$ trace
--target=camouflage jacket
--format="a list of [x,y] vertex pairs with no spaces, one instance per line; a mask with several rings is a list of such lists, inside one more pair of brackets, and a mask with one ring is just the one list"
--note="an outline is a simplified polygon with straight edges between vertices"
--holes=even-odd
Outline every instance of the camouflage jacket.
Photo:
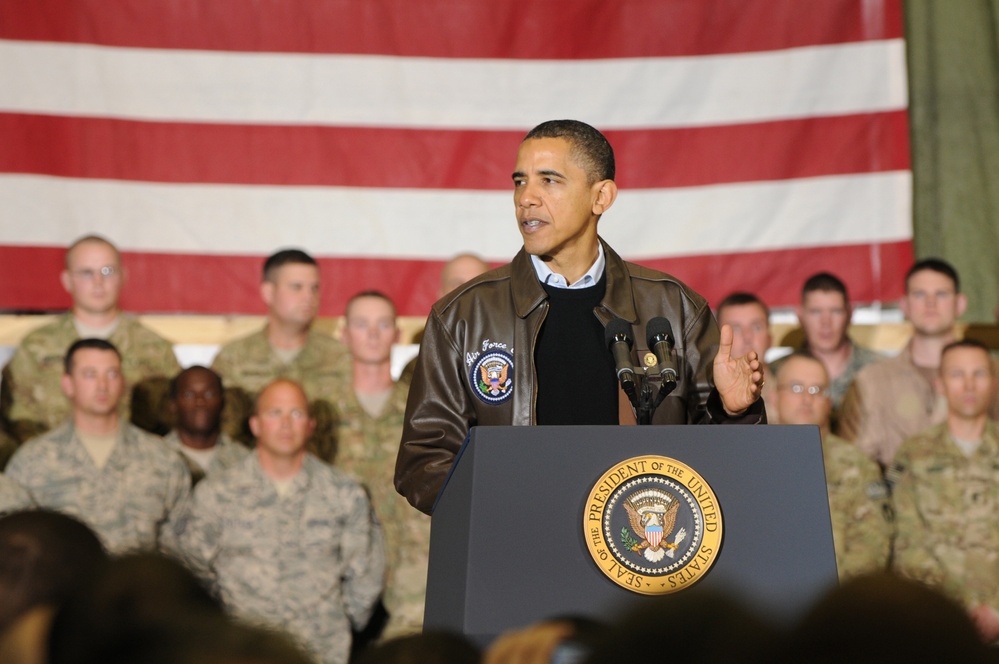
[[216,585],[225,603],[243,618],[286,629],[323,662],[342,664],[348,660],[352,628],[363,628],[383,587],[385,557],[381,531],[363,489],[343,473],[308,455],[287,496],[279,497],[271,480],[264,473],[254,453],[235,466],[211,475],[199,483],[187,508],[175,522],[174,533],[182,556],[196,572]]
[[889,561],[892,531],[892,511],[887,488],[877,464],[852,444],[832,434],[823,436],[822,445],[837,567],[841,580],[868,572],[885,569]]
[[331,337],[315,331],[311,332],[305,345],[291,363],[285,364],[270,345],[265,329],[225,344],[213,361],[212,368],[224,379],[226,387],[226,404],[223,414],[223,430],[233,438],[248,443],[253,441],[247,423],[252,412],[253,400],[261,389],[277,378],[287,378],[301,384],[310,401],[310,410],[317,423],[316,431],[309,442],[309,451],[327,462],[332,461],[335,451],[335,432],[336,414],[331,404],[332,394],[345,383],[349,384],[350,360],[343,345]]
[[183,445],[175,429],[167,434],[162,440],[172,449],[179,453],[182,459],[188,467],[192,477],[192,484],[196,484],[209,473],[213,473],[237,464],[245,458],[250,452],[249,448],[234,441],[225,434],[220,434],[215,446],[215,453],[207,467],[203,468],[193,459],[185,454]]
[[104,467],[99,470],[77,437],[72,422],[23,444],[10,461],[6,473],[24,487],[38,506],[58,510],[80,518],[99,535],[110,552],[115,554],[134,549],[156,549],[160,542],[161,529],[168,520],[171,512],[187,495],[190,489],[190,476],[184,463],[156,437],[128,424],[122,424],[116,443]]
[[23,509],[27,509],[34,506],[29,495],[15,480],[4,474],[0,474],[0,516],[12,512]]
[[[70,417],[71,407],[60,389],[64,358],[68,347],[79,338],[71,313],[66,313],[50,324],[40,327],[24,337],[3,372],[0,401],[9,432],[21,442],[57,427]],[[180,368],[170,343],[144,326],[133,316],[122,313],[116,328],[108,339],[122,355],[122,372],[128,389],[122,397],[122,414],[144,429],[162,432],[163,408],[170,378],[177,374]],[[133,391],[138,396],[133,413],[131,404]]]
[[896,532],[893,565],[900,573],[941,589],[970,607],[983,603],[999,609],[999,440],[995,423],[988,422],[980,445],[970,457],[966,456],[952,440],[946,423],[935,426],[906,440],[899,449],[887,476],[892,486],[896,517]]

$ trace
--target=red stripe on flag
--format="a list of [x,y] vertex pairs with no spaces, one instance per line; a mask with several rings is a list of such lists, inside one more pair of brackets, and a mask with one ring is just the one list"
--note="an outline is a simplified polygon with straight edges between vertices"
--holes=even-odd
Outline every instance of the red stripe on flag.
[[[350,127],[272,126],[144,122],[107,119],[0,113],[0,172],[43,174],[54,176],[159,182],[500,190],[509,189],[517,147],[524,132],[424,130]],[[910,169],[907,114],[901,111],[709,127],[606,131],[617,155],[619,183],[624,188],[661,188]]]
[[901,0],[717,0],[591,0],[552,0],[537,3],[472,0],[325,0],[321,2],[290,2],[286,0],[231,0],[152,2],[145,0],[0,0],[0,38],[43,41],[91,43],[111,46],[265,52],[342,53],[437,57],[536,59],[579,59],[680,56],[763,51],[817,45],[902,37]]
[[[910,241],[882,244],[808,248],[723,255],[646,259],[641,264],[671,273],[691,285],[714,305],[733,290],[745,290],[757,293],[773,307],[796,305],[802,281],[812,274],[826,269],[845,280],[854,302],[889,301],[903,295],[903,275],[914,260]],[[123,309],[144,313],[264,314],[258,286],[264,257],[123,252],[127,278],[122,299]],[[320,310],[323,316],[341,315],[348,298],[361,290],[378,289],[395,299],[400,315],[425,316],[434,300],[441,266],[440,261],[319,258],[324,285]],[[0,283],[5,283],[4,307],[10,311],[49,311],[67,308],[70,301],[58,282],[64,253],[62,248],[0,246]]]

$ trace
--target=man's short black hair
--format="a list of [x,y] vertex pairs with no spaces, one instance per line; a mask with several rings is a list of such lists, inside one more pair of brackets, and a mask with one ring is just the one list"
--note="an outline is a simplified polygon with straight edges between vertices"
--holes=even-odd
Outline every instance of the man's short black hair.
[[770,313],[769,307],[755,294],[743,291],[738,291],[732,293],[727,296],[717,305],[716,312],[716,316],[720,317],[722,310],[727,307],[732,306],[739,306],[753,304],[760,306],[769,320]]
[[217,383],[220,395],[224,389],[222,377],[218,373],[211,369],[201,365],[193,365],[184,369],[171,378],[169,385],[169,396],[171,400],[175,400],[178,395],[178,384],[183,376],[193,371],[198,370],[206,371],[213,376]]
[[820,272],[809,277],[804,283],[801,294],[802,303],[807,294],[816,291],[831,292],[829,291],[841,293],[845,302],[849,305],[849,299],[847,289],[843,281],[834,275],[828,272]]
[[277,269],[285,265],[292,264],[302,264],[316,266],[318,269],[318,265],[314,258],[305,252],[299,249],[285,249],[277,252],[268,257],[263,265],[262,280],[274,282],[274,274]]
[[544,122],[531,129],[523,140],[546,138],[558,138],[567,140],[572,146],[572,155],[587,172],[591,183],[603,180],[614,180],[616,172],[614,153],[610,144],[602,133],[590,125],[580,121],[564,119]]
[[64,370],[67,375],[72,373],[74,357],[77,351],[84,349],[92,349],[113,352],[121,362],[121,355],[117,348],[107,340],[96,338],[84,338],[76,341],[69,347],[64,357]]
[[960,292],[960,282],[958,273],[954,267],[948,262],[942,259],[935,257],[930,257],[918,261],[908,270],[905,276],[905,287],[907,293],[910,278],[917,273],[926,270],[936,272],[944,275],[952,280],[954,286],[955,292]]

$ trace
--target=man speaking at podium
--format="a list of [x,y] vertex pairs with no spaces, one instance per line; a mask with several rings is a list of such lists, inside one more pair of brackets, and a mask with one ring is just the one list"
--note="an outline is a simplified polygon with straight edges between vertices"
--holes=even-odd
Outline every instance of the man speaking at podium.
[[[410,391],[395,477],[396,488],[419,510],[430,513],[452,463],[472,425],[634,424],[636,416],[621,387],[634,391],[637,360],[676,372],[676,386],[650,416],[654,424],[713,423],[765,423],[766,414],[759,396],[763,381],[760,362],[753,351],[741,358],[731,358],[733,333],[727,325],[720,333],[705,299],[672,276],[623,261],[598,235],[596,224],[617,198],[613,149],[603,135],[592,126],[571,119],[545,122],[528,132],[519,149],[513,178],[516,219],[525,245],[510,263],[475,278],[436,302],[429,317]],[[650,320],[665,318],[669,346],[649,340],[643,349],[640,336]],[[606,327],[624,331],[608,339]]]

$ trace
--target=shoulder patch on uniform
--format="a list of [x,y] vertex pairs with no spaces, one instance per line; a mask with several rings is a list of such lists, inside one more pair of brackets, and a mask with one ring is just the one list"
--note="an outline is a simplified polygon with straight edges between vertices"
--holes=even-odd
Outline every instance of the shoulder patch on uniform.
[[470,369],[469,379],[474,393],[486,404],[497,405],[506,401],[513,395],[513,356],[504,351],[492,350],[478,357]]

